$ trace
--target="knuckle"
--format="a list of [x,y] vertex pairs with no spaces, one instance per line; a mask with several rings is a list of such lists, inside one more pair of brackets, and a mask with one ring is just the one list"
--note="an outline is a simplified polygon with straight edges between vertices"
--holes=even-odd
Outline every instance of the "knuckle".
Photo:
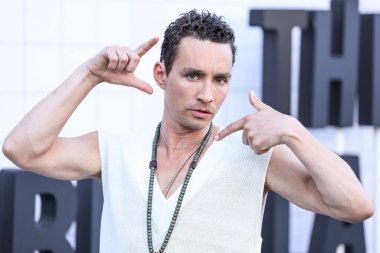
[[115,45],[110,45],[112,46],[108,46],[105,48],[108,53],[111,53],[116,51],[119,46]]
[[111,57],[110,56],[109,61],[110,63],[114,64],[118,62],[118,58],[115,56]]
[[102,51],[111,52],[109,51],[113,50],[113,46],[106,46]]
[[128,57],[119,57],[119,62],[123,64],[127,63],[128,61]]
[[261,141],[256,138],[257,139],[253,139],[252,144],[255,149],[259,149],[261,145]]
[[231,124],[226,127],[227,131],[232,131],[233,130],[233,126],[234,124],[233,123]]
[[130,57],[130,61],[134,64],[138,64],[140,61],[140,57],[138,55],[134,55]]

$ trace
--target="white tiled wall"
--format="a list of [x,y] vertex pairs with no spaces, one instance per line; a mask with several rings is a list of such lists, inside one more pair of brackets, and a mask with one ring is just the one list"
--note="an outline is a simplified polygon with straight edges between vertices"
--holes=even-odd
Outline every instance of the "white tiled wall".
[[[247,95],[248,89],[253,89],[261,96],[262,62],[262,31],[248,26],[249,8],[260,8],[329,9],[329,0],[194,0],[190,1],[158,0],[0,0],[0,145],[11,129],[32,106],[67,77],[78,65],[108,44],[121,44],[135,48],[142,42],[155,35],[162,35],[168,23],[180,14],[193,8],[201,9],[205,8],[225,16],[235,30],[237,38],[238,54],[233,75],[234,76],[230,94],[216,120],[218,124],[224,125],[245,115],[252,112]],[[144,57],[136,74],[154,86],[155,93],[151,96],[124,87],[102,84],[93,91],[80,106],[63,130],[61,135],[70,136],[77,135],[100,128],[105,128],[115,131],[126,131],[140,128],[147,124],[156,124],[161,118],[163,92],[155,85],[152,76],[152,64],[159,59],[159,44]],[[363,182],[368,190],[374,195],[374,174],[376,158],[374,151],[374,129],[367,127],[355,127],[341,130],[330,128],[312,131],[315,136],[332,149],[360,155]],[[302,253],[307,251],[313,218],[313,214],[291,206],[291,253]],[[366,222],[368,253],[375,253],[375,238],[374,217]],[[364,0],[360,2],[360,12],[373,13],[380,12],[380,4],[378,0]],[[0,169],[13,165],[0,153]],[[293,56],[293,75],[297,76],[298,55],[296,52]],[[299,48],[299,31],[295,30],[293,48]],[[294,90],[292,99],[296,99],[298,94]],[[297,87],[296,77],[292,84]]]

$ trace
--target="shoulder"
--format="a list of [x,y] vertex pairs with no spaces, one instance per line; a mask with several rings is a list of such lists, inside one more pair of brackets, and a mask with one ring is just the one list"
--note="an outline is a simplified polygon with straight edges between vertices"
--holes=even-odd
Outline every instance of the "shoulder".
[[127,129],[124,131],[110,131],[106,129],[98,129],[98,137],[99,147],[101,151],[113,150],[117,149],[127,151],[133,151],[137,150],[141,147],[146,148],[146,145],[151,146],[154,137],[155,131],[155,124],[147,126],[137,129]]
[[154,133],[154,131],[148,131],[144,129],[129,131],[131,130],[127,130],[124,132],[116,131],[112,131],[101,129],[98,132],[99,145],[100,147],[105,146],[133,146],[137,145],[142,142],[144,142],[148,140],[152,140]]

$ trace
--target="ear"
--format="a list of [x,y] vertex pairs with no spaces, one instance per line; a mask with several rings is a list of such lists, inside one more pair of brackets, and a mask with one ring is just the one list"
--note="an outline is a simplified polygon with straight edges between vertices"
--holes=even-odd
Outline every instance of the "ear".
[[156,62],[154,66],[153,71],[154,78],[156,82],[161,89],[165,90],[166,78],[167,78],[166,71],[164,64],[161,62]]

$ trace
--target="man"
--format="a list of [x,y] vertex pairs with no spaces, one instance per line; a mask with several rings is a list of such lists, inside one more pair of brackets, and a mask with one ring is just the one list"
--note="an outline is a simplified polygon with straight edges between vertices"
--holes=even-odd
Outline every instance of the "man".
[[140,60],[158,41],[156,37],[140,45],[136,50],[115,46],[106,48],[77,68],[69,78],[32,109],[13,130],[4,142],[3,151],[7,157],[20,167],[54,178],[73,180],[91,177],[101,177],[103,185],[104,203],[101,230],[101,252],[261,252],[261,225],[266,193],[273,191],[283,196],[300,207],[349,222],[361,221],[373,215],[372,201],[347,164],[335,154],[321,145],[296,119],[278,112],[258,99],[253,92],[249,92],[249,102],[258,111],[223,128],[213,127],[211,122],[228,93],[236,50],[233,31],[219,16],[206,12],[191,11],[182,15],[167,27],[162,45],[161,60],[154,65],[153,75],[158,86],[164,90],[164,111],[161,124],[155,129],[149,126],[138,134],[126,133],[124,137],[110,135],[102,132],[94,132],[73,138],[59,138],[58,134],[79,104],[94,87],[103,82],[133,87],[149,94],[153,92],[152,87],[135,76],[134,72]]

